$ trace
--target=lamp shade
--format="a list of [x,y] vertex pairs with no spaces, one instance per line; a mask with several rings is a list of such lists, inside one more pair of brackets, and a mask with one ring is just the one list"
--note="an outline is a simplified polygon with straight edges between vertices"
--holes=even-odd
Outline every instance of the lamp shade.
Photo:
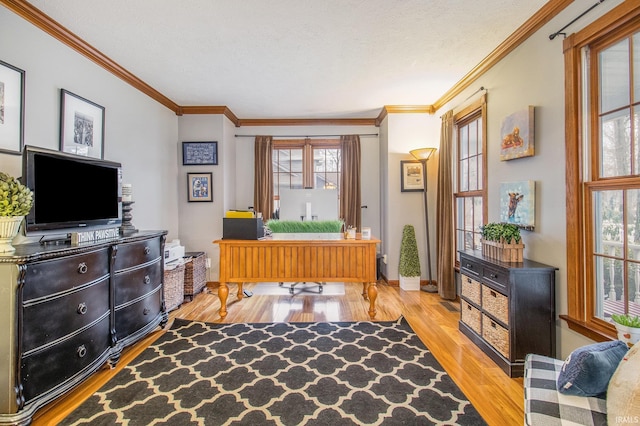
[[410,151],[410,154],[415,158],[419,160],[428,160],[432,154],[436,151],[436,148],[418,148],[420,149],[415,149]]

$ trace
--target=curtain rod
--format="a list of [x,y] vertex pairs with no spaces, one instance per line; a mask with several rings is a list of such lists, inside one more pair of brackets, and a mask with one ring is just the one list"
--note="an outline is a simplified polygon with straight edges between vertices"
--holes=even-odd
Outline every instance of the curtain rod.
[[581,18],[603,2],[606,0],[598,0],[598,2],[593,5],[571,21],[559,30],[549,36],[549,39],[552,40],[558,35],[562,35],[566,37],[566,33],[563,32],[565,29]]
[[[258,136],[271,136],[272,138],[276,138],[280,139],[285,138],[320,138],[335,137],[346,136],[350,134],[338,135],[248,135],[236,134],[235,137],[249,137],[254,138]],[[369,134],[358,134],[358,136],[363,137],[376,137],[379,135],[376,133],[371,133]]]

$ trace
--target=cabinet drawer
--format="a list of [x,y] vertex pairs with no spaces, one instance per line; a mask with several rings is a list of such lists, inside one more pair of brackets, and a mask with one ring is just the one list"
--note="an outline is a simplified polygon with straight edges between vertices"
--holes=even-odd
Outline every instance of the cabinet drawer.
[[483,269],[483,282],[489,281],[492,286],[502,291],[506,294],[509,283],[509,272],[504,270],[489,267],[485,266]]
[[153,321],[161,313],[162,297],[161,299],[162,289],[160,285],[155,291],[138,301],[134,303],[120,308],[116,308],[115,313],[115,320],[116,336],[118,340],[122,339],[131,335]]
[[26,403],[38,396],[71,379],[78,373],[89,366],[107,352],[110,348],[109,315],[105,315],[103,319],[78,335],[60,342],[44,350],[23,357],[21,361],[21,375]]
[[465,256],[461,256],[460,263],[463,273],[472,276],[479,277],[481,273],[482,269],[481,264]]
[[156,262],[141,268],[127,270],[126,272],[116,273],[114,277],[115,295],[115,306],[117,307],[130,301],[138,298],[150,292],[161,284],[162,280],[160,258],[156,258]]
[[121,244],[117,246],[117,250],[114,268],[116,272],[125,269],[140,265],[161,257],[161,239],[158,237],[143,241]]
[[481,284],[477,281],[463,273],[461,281],[461,295],[470,301],[474,303],[479,306],[481,305]]
[[109,311],[109,281],[107,277],[79,291],[73,291],[62,296],[49,299],[45,299],[33,304],[27,303],[23,304],[23,352],[27,352],[40,346],[45,345],[93,322]]
[[41,262],[36,262],[27,266],[23,291],[23,300],[26,301],[52,295],[96,280],[109,275],[109,249],[105,248],[97,251]]
[[502,294],[482,284],[482,307],[484,311],[490,314],[506,325],[509,326],[508,298]]
[[479,335],[481,335],[481,312],[477,309],[464,300],[461,300],[461,320],[477,333]]
[[489,343],[506,358],[509,359],[509,331],[495,321],[483,314],[482,317],[482,338]]

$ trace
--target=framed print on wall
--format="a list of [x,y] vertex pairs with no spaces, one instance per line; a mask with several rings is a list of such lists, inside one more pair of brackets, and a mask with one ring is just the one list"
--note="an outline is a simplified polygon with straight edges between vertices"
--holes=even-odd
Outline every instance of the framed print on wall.
[[95,103],[70,92],[61,88],[60,142],[60,151],[102,159],[104,152],[104,128],[105,108]]
[[535,225],[535,181],[519,181],[515,182],[506,182],[500,184],[500,221],[504,223],[510,223],[527,230],[533,230]]
[[0,60],[0,151],[9,154],[20,154],[24,143],[24,104],[25,82],[25,71],[22,70]]
[[217,141],[208,141],[206,142],[182,142],[183,165],[218,165],[217,146]]
[[528,108],[514,113],[506,117],[503,121],[501,127],[501,145],[500,160],[505,161],[534,155],[534,116],[535,106],[529,106]]
[[401,192],[420,192],[424,190],[423,173],[423,162],[416,160],[401,160]]
[[188,193],[188,202],[213,202],[212,193],[212,173],[208,172],[209,173],[187,173]]

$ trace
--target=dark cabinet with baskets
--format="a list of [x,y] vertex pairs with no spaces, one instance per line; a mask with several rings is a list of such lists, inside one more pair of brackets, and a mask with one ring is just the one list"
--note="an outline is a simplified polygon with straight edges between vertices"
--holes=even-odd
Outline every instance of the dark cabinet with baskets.
[[524,359],[528,352],[555,357],[556,338],[555,311],[555,272],[557,268],[526,259],[522,262],[510,263],[493,260],[475,251],[461,251],[460,256],[461,290],[461,318],[458,328],[478,346],[511,377],[522,376],[524,371]]
[[0,374],[0,424],[28,424],[35,411],[51,400],[69,391],[108,362],[115,365],[123,348],[139,340],[158,326],[167,322],[162,293],[164,231],[148,231],[117,239],[76,245],[65,243],[47,245],[33,244],[16,245],[16,252],[0,255],[0,320],[5,326],[0,329],[0,357],[6,366]]

